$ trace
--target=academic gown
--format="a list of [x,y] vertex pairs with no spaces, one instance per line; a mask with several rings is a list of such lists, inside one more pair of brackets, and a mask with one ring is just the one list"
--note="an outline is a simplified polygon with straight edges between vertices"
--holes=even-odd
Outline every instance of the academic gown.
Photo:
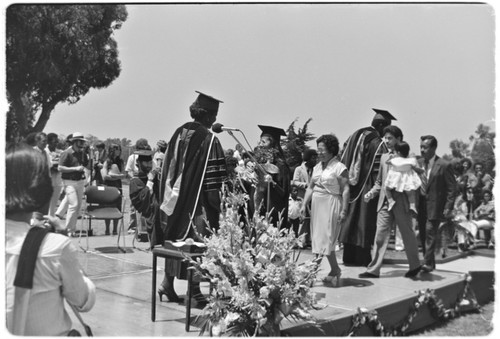
[[339,236],[339,242],[344,243],[343,262],[348,265],[367,266],[371,261],[371,247],[373,243],[376,229],[377,209],[377,199],[373,199],[367,203],[364,200],[364,195],[371,189],[375,182],[377,177],[380,165],[380,156],[388,151],[379,134],[373,127],[366,127],[355,132],[348,140],[342,155],[341,161],[347,168],[349,173],[350,191],[349,210]]

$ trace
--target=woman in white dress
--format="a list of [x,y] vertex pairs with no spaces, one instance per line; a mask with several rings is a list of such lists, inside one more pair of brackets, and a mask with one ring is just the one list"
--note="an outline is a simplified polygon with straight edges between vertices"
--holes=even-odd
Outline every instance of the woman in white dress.
[[349,196],[348,174],[347,169],[337,158],[339,150],[339,143],[336,136],[330,134],[321,136],[317,140],[318,164],[314,167],[309,186],[306,191],[303,206],[301,211],[304,217],[307,204],[312,198],[311,209],[311,229],[312,251],[318,257],[319,263],[324,255],[327,257],[331,268],[329,273],[323,280],[324,283],[333,283],[335,279],[338,287],[341,274],[341,270],[337,262],[335,251],[335,247],[341,227],[341,223],[345,220],[347,212]]

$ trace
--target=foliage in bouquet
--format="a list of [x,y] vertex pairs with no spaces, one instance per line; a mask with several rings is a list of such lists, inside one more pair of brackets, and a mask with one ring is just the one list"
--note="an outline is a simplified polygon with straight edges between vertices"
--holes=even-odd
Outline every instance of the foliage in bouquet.
[[316,278],[319,266],[315,260],[298,263],[300,252],[293,250],[304,242],[303,237],[297,237],[293,231],[272,226],[265,218],[258,218],[248,223],[242,223],[235,207],[244,200],[241,194],[231,194],[226,197],[226,206],[233,206],[226,209],[220,221],[220,228],[204,240],[207,247],[205,255],[192,264],[197,273],[210,280],[214,289],[204,310],[206,321],[201,328],[200,336],[207,330],[214,335],[226,334],[240,336],[247,336],[259,334],[280,335],[275,332],[283,318],[298,319],[316,323],[309,310],[318,309],[315,296],[310,287]]

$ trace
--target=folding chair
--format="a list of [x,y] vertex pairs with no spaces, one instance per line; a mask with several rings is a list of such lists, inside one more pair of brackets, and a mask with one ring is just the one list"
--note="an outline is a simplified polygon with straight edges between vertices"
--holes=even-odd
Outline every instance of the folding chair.
[[[124,228],[123,212],[124,199],[122,199],[122,203],[119,210],[116,206],[117,202],[123,197],[117,187],[99,186],[88,186],[85,191],[85,199],[86,203],[84,216],[82,219],[80,230],[80,239],[83,232],[83,220],[87,218],[90,229],[92,219],[97,220],[109,220],[120,219],[120,224],[118,230],[118,236],[117,245],[118,249],[124,253],[126,253],[125,248],[125,238],[123,235],[123,248],[121,248],[119,244],[122,233],[125,233]],[[86,249],[80,246],[85,252],[88,252],[88,235],[85,231],[87,239]]]

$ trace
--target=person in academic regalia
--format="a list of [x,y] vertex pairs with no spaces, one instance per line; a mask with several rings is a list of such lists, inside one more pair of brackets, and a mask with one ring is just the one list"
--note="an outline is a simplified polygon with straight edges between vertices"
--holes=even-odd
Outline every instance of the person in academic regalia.
[[287,136],[283,129],[270,126],[258,125],[262,132],[260,141],[258,145],[254,150],[256,160],[258,164],[255,169],[258,175],[258,181],[254,199],[256,212],[263,216],[270,212],[269,218],[271,223],[277,226],[280,221],[280,214],[283,222],[282,227],[286,227],[288,212],[288,204],[290,185],[290,170],[286,162],[285,156],[280,144],[280,136]]
[[385,127],[391,124],[391,120],[396,120],[387,110],[373,109],[376,113],[370,126],[357,130],[348,138],[341,156],[341,161],[348,169],[350,189],[350,195],[348,215],[339,235],[339,242],[343,243],[343,261],[346,266],[367,266],[371,261],[371,248],[373,244],[376,229],[377,209],[377,200],[365,202],[363,197],[375,183],[379,171],[381,154],[388,152],[382,138],[382,132]]
[[[215,121],[221,101],[203,93],[196,91],[199,95],[190,108],[191,117],[195,120],[186,123],[178,128],[171,137],[162,167],[161,176],[160,196],[162,200],[160,207],[161,224],[165,240],[176,241],[183,241],[190,238],[196,241],[202,241],[202,237],[209,234],[208,228],[218,229],[221,203],[220,197],[222,185],[226,180],[227,176],[224,151],[217,138],[209,130]],[[158,292],[160,296],[164,293],[171,302],[179,299],[173,289],[173,276],[166,276]],[[193,297],[200,306],[207,303],[200,290],[199,284],[193,283]]]

